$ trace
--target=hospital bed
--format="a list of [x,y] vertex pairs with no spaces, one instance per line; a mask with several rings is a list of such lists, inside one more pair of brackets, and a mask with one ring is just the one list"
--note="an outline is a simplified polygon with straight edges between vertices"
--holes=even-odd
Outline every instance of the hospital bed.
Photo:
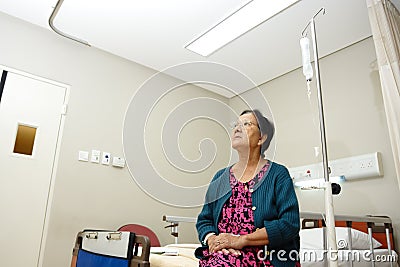
[[[343,267],[398,267],[398,255],[395,250],[392,223],[390,217],[372,216],[357,216],[335,215],[335,219],[336,233],[338,245],[338,266]],[[325,235],[324,213],[300,212],[301,228],[300,232],[301,246],[299,256],[302,267],[323,267],[328,266],[329,257],[336,257],[336,254],[329,256],[327,252],[327,243]],[[151,267],[176,267],[180,266],[189,267],[193,267],[198,266],[198,261],[194,255],[194,250],[201,244],[171,244],[164,247],[167,250],[165,255],[158,253],[150,253],[150,259]]]
[[[338,247],[338,253],[329,255],[327,251],[327,245],[325,233],[324,215],[319,213],[301,212],[301,228],[300,232],[301,246],[299,256],[302,266],[307,267],[323,267],[328,266],[329,257],[338,257],[338,266],[343,267],[398,267],[398,255],[395,250],[394,243],[394,236],[391,219],[388,217],[374,216],[357,216],[335,215],[335,222]],[[135,265],[126,265],[130,267],[142,266],[161,267],[193,267],[198,266],[198,261],[193,254],[195,250],[201,244],[175,244],[177,243],[161,247],[153,247],[148,250],[145,243],[144,248],[137,253]],[[78,239],[74,249],[74,255],[78,253],[82,240],[86,237],[80,233],[80,243]],[[177,233],[176,229],[170,233],[175,237],[179,234]],[[149,265],[138,265],[138,261],[143,261],[144,264],[151,264]],[[189,220],[185,219],[185,222],[194,222],[195,220]]]

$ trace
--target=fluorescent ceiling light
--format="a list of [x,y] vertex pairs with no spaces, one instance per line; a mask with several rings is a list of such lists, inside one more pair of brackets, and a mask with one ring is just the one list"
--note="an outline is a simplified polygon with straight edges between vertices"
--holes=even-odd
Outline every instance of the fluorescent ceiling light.
[[185,48],[203,56],[207,56],[214,52],[225,45],[274,16],[300,0],[252,0],[240,8],[203,34],[185,46]]

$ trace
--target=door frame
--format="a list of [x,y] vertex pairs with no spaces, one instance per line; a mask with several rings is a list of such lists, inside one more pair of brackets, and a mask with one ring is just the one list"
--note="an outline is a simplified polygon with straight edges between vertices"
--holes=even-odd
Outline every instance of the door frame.
[[32,74],[28,72],[19,70],[0,64],[0,69],[7,71],[23,76],[40,81],[44,82],[61,87],[65,88],[65,96],[62,110],[60,110],[61,117],[60,120],[57,139],[55,152],[52,167],[49,188],[47,194],[47,198],[45,210],[45,214],[44,218],[39,251],[37,266],[42,266],[44,259],[44,253],[48,234],[49,220],[50,219],[52,202],[54,194],[54,187],[60,154],[61,148],[61,142],[63,135],[65,120],[67,113],[67,108],[69,100],[70,94],[70,85]]

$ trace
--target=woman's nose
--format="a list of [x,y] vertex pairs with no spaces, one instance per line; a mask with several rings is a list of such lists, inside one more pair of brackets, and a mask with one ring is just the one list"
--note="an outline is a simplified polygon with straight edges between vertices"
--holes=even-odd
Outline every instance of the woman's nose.
[[234,133],[239,132],[243,131],[242,130],[242,127],[238,126],[237,126],[234,131]]

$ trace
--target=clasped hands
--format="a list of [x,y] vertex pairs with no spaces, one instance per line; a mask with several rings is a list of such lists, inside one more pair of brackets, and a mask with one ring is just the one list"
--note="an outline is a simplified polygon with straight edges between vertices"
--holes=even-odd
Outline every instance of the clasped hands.
[[209,252],[212,253],[216,252],[221,253],[227,254],[240,255],[240,249],[242,249],[244,245],[243,244],[243,237],[239,235],[234,235],[230,233],[222,233],[218,235],[213,235],[208,238],[207,243],[209,247]]

